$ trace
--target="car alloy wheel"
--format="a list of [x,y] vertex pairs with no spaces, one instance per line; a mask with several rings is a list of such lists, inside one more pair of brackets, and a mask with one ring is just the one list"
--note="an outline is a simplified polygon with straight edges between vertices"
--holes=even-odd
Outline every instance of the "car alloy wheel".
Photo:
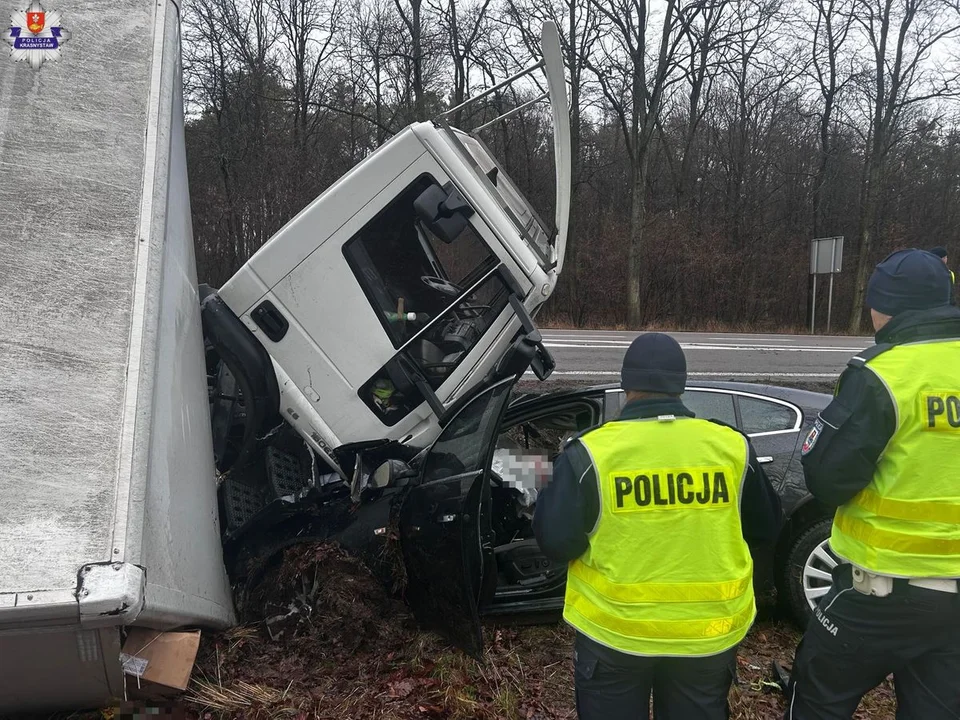
[[826,538],[816,546],[808,556],[803,566],[802,579],[803,592],[811,611],[814,610],[820,598],[828,592],[832,584],[832,578],[831,571],[840,563],[829,547],[829,542]]

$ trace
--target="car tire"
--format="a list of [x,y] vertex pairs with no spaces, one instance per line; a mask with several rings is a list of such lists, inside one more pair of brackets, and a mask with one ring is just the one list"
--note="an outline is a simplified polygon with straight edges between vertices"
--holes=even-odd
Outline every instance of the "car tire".
[[800,627],[805,628],[812,614],[811,602],[815,603],[818,598],[827,592],[832,581],[825,576],[837,564],[837,560],[827,544],[831,533],[832,517],[816,521],[801,529],[789,547],[779,571],[777,579],[778,598],[792,621]]

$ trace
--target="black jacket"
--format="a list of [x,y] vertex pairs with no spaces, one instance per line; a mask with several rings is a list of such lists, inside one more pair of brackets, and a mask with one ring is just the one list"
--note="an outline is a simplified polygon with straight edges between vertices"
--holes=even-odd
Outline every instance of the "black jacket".
[[[558,562],[569,562],[581,556],[588,549],[588,534],[596,526],[600,511],[600,500],[595,468],[587,450],[578,439],[569,442],[555,462],[552,480],[539,494],[533,521],[533,528],[540,548],[548,558]],[[775,539],[781,526],[782,512],[779,498],[757,460],[754,450],[750,444],[749,467],[743,484],[741,507],[743,537],[752,545]],[[621,412],[620,420],[642,419],[671,414],[676,416],[694,417],[694,413],[685,407],[679,399],[649,399],[628,403]]]
[[[838,381],[834,399],[819,415],[803,447],[801,460],[808,489],[819,500],[830,506],[844,505],[870,483],[873,477],[877,461],[896,429],[896,415],[894,402],[880,379],[864,366],[866,361],[891,345],[938,339],[960,338],[960,307],[944,306],[934,310],[906,312],[896,316],[875,335],[877,344],[852,359]],[[960,383],[960,366],[955,371]]]

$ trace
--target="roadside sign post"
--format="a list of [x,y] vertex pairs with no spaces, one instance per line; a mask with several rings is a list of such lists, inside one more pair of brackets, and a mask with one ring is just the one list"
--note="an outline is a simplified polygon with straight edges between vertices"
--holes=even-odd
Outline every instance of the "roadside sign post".
[[842,270],[843,235],[833,237],[811,239],[810,260],[810,273],[813,277],[811,320],[811,335],[815,332],[817,276],[823,274],[829,275],[828,305],[827,314],[827,332],[830,332],[832,309],[832,301],[834,281],[834,275]]

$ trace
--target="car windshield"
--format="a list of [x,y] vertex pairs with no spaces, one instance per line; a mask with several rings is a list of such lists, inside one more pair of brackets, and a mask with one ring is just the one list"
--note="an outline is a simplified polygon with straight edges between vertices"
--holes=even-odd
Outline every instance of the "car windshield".
[[506,173],[497,163],[482,141],[458,130],[446,128],[453,140],[454,144],[466,158],[481,180],[516,226],[520,233],[543,267],[547,268],[553,261],[552,233],[533,208]]

